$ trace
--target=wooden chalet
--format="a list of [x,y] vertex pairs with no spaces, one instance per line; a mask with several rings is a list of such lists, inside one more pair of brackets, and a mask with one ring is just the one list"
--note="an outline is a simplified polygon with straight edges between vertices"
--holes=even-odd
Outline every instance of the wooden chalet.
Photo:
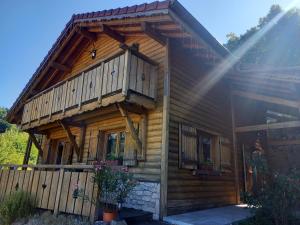
[[[247,174],[241,146],[245,146],[249,136],[255,138],[258,130],[279,129],[284,128],[293,129],[299,126],[299,103],[293,83],[289,83],[288,78],[276,77],[272,75],[265,79],[254,71],[250,73],[232,69],[229,74],[219,79],[212,85],[207,80],[218,65],[231,54],[177,1],[169,0],[96,12],[73,15],[71,19],[12,107],[8,115],[9,122],[15,123],[30,135],[23,166],[3,166],[0,176],[0,199],[18,187],[36,194],[40,208],[93,217],[96,209],[89,203],[72,197],[73,185],[81,186],[87,195],[95,195],[97,191],[90,182],[92,165],[96,161],[105,160],[110,154],[121,158],[139,182],[140,190],[144,190],[150,197],[134,192],[125,206],[151,212],[157,218],[187,211],[239,203],[241,191]],[[40,157],[36,166],[27,166],[32,143],[38,148]],[[265,120],[267,109],[277,112],[272,114],[279,121],[271,124]],[[33,167],[33,170],[16,170],[17,167]],[[281,121],[285,118],[294,118],[288,121]],[[274,139],[275,146],[279,143]]]

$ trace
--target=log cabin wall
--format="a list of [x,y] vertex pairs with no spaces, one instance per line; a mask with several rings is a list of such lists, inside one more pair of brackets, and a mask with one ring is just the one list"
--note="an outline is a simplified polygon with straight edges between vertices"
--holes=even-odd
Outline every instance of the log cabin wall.
[[[207,72],[199,66],[199,62],[196,58],[184,52],[173,44],[171,48],[170,59],[171,74],[170,89],[170,98],[169,151],[167,207],[168,215],[188,211],[236,203],[236,195],[233,168],[230,172],[226,172],[221,175],[198,175],[194,176],[192,170],[188,169],[179,168],[179,126],[181,123],[190,125],[201,130],[217,133],[226,138],[232,142],[231,118],[230,107],[230,94],[229,89],[222,80],[215,86],[204,96],[196,100],[197,96],[197,92],[194,88],[195,86]],[[231,166],[233,167],[232,146],[230,143],[231,153]]]
[[[126,44],[130,46],[134,43],[138,43],[140,52],[158,63],[158,77],[156,106],[154,110],[148,111],[146,150],[146,159],[144,162],[140,161],[137,166],[131,168],[131,170],[139,180],[148,181],[160,182],[160,168],[161,160],[160,160],[162,136],[162,99],[163,85],[164,63],[166,52],[166,48],[157,42],[144,35],[139,36],[131,37],[126,38]],[[125,121],[118,110],[116,111],[104,116],[97,116],[97,114],[91,119],[85,120],[86,125],[86,130],[83,157],[83,163],[89,163],[88,161],[96,155],[97,139],[99,130],[105,130],[116,129],[125,127]],[[79,72],[95,62],[95,61],[103,59],[120,51],[119,42],[105,36],[100,36],[94,44],[94,46],[97,50],[97,56],[95,60],[91,59],[90,52],[93,47],[93,44],[87,47],[85,51],[78,57],[77,61],[72,68],[71,73],[64,77],[59,78],[59,81],[75,75]],[[66,138],[66,134],[64,130],[58,127],[47,131],[49,139],[57,139]],[[78,142],[81,129],[72,127],[72,134],[75,135]],[[44,139],[43,144],[43,149],[47,149],[46,144],[48,140]],[[133,115],[130,115],[133,120],[137,120],[139,116],[131,114]],[[76,163],[76,154],[74,154],[73,163]],[[46,159],[47,151],[45,151],[43,158]]]

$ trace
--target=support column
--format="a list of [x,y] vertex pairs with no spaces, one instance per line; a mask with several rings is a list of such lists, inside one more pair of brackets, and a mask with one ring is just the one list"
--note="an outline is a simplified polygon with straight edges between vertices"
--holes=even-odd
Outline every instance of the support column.
[[234,165],[235,182],[236,196],[236,203],[239,204],[240,202],[240,195],[239,182],[238,163],[238,150],[236,133],[235,128],[236,130],[235,117],[235,109],[233,95],[231,91],[230,96],[231,103],[230,101],[231,106],[231,110],[232,128],[232,137],[233,147]]
[[29,135],[27,143],[24,157],[23,161],[23,165],[27,165],[29,161],[31,151],[32,145],[32,141],[30,137]]

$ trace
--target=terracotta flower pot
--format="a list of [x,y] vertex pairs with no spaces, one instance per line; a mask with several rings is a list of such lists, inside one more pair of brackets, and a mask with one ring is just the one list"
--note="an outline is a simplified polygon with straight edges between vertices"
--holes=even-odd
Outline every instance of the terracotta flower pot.
[[117,219],[117,211],[111,212],[105,212],[104,210],[103,215],[103,221],[106,222],[111,222],[113,220]]

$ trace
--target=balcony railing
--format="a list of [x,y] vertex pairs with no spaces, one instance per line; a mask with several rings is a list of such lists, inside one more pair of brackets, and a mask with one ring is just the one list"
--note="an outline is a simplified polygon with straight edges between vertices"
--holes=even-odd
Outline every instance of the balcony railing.
[[126,97],[132,93],[142,96],[154,101],[156,97],[157,85],[157,78],[156,63],[141,54],[127,50],[105,60],[87,69],[81,73],[67,80],[61,82],[47,89],[28,100],[25,104],[22,119],[22,125],[32,123],[33,121],[39,121],[36,123],[38,126],[40,120],[47,118],[51,120],[52,115],[57,114],[64,114],[69,110],[76,108],[80,110],[82,106],[92,103],[97,102],[101,105],[102,100],[107,97],[119,94]]
[[95,206],[89,201],[79,198],[75,195],[78,190],[82,191],[90,200],[96,198],[98,191],[96,185],[93,184],[92,179],[94,175],[93,165],[0,165],[0,203],[7,196],[18,190],[21,190],[31,194],[36,199],[38,208],[46,210],[52,210],[55,214],[60,213],[68,213],[94,218],[95,210]]

